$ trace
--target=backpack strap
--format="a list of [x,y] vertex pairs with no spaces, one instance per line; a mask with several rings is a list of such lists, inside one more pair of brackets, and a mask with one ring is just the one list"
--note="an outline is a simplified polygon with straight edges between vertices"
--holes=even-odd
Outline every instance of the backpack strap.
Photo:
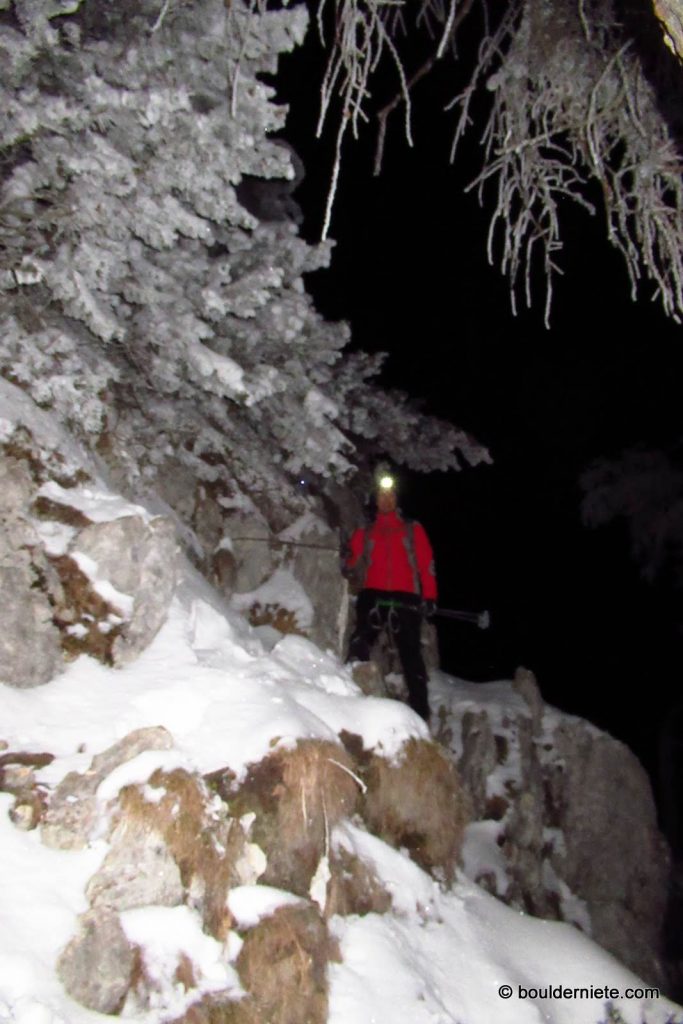
[[422,599],[422,588],[421,579],[418,566],[416,553],[414,532],[415,520],[405,520],[406,530],[404,537],[404,544],[406,548],[409,563],[413,577],[414,591]]
[[346,574],[352,592],[357,593],[362,589],[369,569],[371,549],[372,545],[370,540],[368,526],[362,528],[363,532],[363,545],[361,553],[353,568],[347,571]]

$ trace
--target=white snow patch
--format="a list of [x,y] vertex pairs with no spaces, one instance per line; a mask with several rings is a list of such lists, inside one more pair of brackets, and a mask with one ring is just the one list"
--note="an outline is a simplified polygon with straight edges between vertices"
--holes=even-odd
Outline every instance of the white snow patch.
[[466,827],[462,853],[463,869],[466,876],[474,881],[487,874],[494,877],[497,895],[503,896],[507,892],[509,881],[505,858],[498,843],[502,830],[501,823],[490,819],[471,823]]
[[326,853],[320,860],[310,883],[309,892],[310,899],[317,904],[321,911],[324,911],[327,900],[327,886],[332,876],[329,861],[329,857]]
[[228,894],[228,907],[240,928],[252,928],[264,918],[270,916],[280,907],[304,903],[300,898],[286,891],[262,885],[247,885],[234,888]]
[[[13,825],[8,815],[13,799],[9,794],[0,793],[0,992],[0,1008],[5,1002],[16,1015],[7,1018],[12,1021],[69,1018],[63,989],[55,973],[55,964],[60,952],[75,933],[77,916],[86,910],[85,886],[89,878],[99,867],[107,850],[105,843],[98,843],[83,851],[56,851],[43,846],[38,831],[22,832]],[[90,1018],[81,1016],[79,1023]]]
[[93,559],[79,551],[72,551],[71,556],[80,570],[89,580],[94,591],[106,602],[116,608],[127,620],[132,616],[134,605],[134,598],[117,590],[107,579],[100,576],[97,563]]
[[71,526],[52,520],[42,520],[31,517],[30,522],[49,556],[59,557],[66,554],[77,531]]
[[440,891],[436,882],[406,855],[396,850],[378,838],[348,821],[333,829],[333,846],[337,849],[343,849],[356,856],[371,868],[391,897],[394,911],[399,914],[429,914]]
[[38,492],[38,496],[43,496],[57,503],[78,510],[94,523],[100,523],[130,516],[138,516],[148,522],[154,517],[143,506],[131,503],[118,494],[111,492],[102,485],[94,485],[65,488],[52,479],[42,485]]
[[[102,782],[97,789],[97,799],[103,802],[107,802],[115,798],[123,787],[130,785],[136,785],[146,783],[153,774],[158,770],[170,772],[178,768],[184,768],[191,771],[192,767],[187,758],[176,750],[148,750],[141,753],[115,768]],[[146,787],[153,794],[160,794],[152,797],[152,802],[158,802],[163,796],[163,790]]]
[[[232,991],[236,999],[243,993],[237,973],[226,960],[223,945],[203,931],[201,921],[197,913],[186,906],[169,907],[153,906],[124,911],[120,916],[122,927],[129,941],[141,948],[145,972],[155,986],[153,1002],[166,1013],[181,1013],[203,993],[214,991]],[[183,955],[191,962],[196,985],[187,993],[182,985],[175,980],[175,973]]]
[[194,367],[201,376],[206,377],[214,376],[228,391],[234,394],[245,394],[244,370],[231,358],[216,353],[200,342],[196,342],[188,346],[188,356]]

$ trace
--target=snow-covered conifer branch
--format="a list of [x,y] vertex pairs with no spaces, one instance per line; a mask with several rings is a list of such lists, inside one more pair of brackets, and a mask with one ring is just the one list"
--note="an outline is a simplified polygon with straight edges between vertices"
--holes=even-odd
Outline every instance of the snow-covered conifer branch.
[[[104,452],[131,487],[144,487],[179,465],[223,495],[244,487],[278,507],[291,489],[292,475],[304,471],[341,480],[353,473],[359,447],[385,447],[369,412],[377,399],[388,439],[399,459],[408,431],[412,458],[453,465],[463,444],[456,434],[444,435],[435,457],[431,451],[434,430],[428,419],[405,415],[376,385],[377,359],[346,358],[349,327],[324,322],[304,289],[303,275],[329,263],[331,245],[310,246],[299,237],[287,185],[293,174],[290,151],[268,137],[283,127],[285,114],[260,76],[275,71],[277,55],[302,41],[308,21],[303,7],[268,11],[266,0],[142,0],[134,5],[114,5],[105,0],[55,5],[49,0],[31,0],[18,27],[0,26],[0,58],[7,73],[0,78],[0,295],[0,372],[53,412],[86,442]],[[247,184],[273,185],[270,205],[247,206]],[[392,48],[375,20],[371,48]],[[359,104],[348,120],[362,115]]]

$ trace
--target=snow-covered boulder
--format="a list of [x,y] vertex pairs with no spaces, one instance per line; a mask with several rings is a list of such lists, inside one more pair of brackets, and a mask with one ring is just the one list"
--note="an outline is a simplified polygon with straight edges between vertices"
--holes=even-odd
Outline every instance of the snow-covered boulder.
[[147,727],[136,730],[94,757],[85,772],[71,771],[64,777],[51,795],[47,812],[42,823],[41,834],[43,842],[54,848],[66,850],[82,849],[93,839],[100,822],[100,802],[98,792],[100,785],[113,771],[146,751],[166,751],[172,746],[172,738],[164,727]]
[[[92,459],[69,439],[54,417],[35,408],[20,392],[14,419],[7,424],[5,437],[0,439],[0,592],[4,598],[0,603],[0,681],[19,688],[43,684],[63,668],[66,659],[85,652],[109,664],[122,665],[146,649],[164,621],[175,589],[178,546],[174,524],[169,517],[154,515],[108,488]],[[9,403],[16,399],[16,389],[2,381],[3,398]]]
[[75,1001],[88,1008],[104,1014],[119,1014],[132,983],[136,962],[135,949],[125,935],[118,915],[104,907],[84,913],[79,919],[77,932],[59,957],[57,971],[66,991]]
[[124,621],[111,649],[113,662],[118,665],[132,660],[145,649],[164,621],[174,592],[176,580],[177,544],[173,523],[165,517],[150,517],[137,514],[123,516],[109,521],[92,523],[82,529],[69,547],[69,553],[81,568],[90,569],[95,575],[95,590],[106,581],[111,603],[116,609],[119,600],[118,610]]
[[284,546],[285,562],[310,599],[314,611],[310,632],[311,639],[322,648],[341,653],[344,640],[348,600],[347,585],[340,571],[340,542],[338,533],[329,528],[321,519],[309,513],[301,517],[278,535],[278,541]]
[[[274,532],[262,518],[236,514],[225,519],[226,537],[220,548],[229,547],[230,560],[226,565],[234,580],[233,607],[247,614],[252,625],[272,627],[276,634],[297,633],[307,637],[322,648],[341,653],[345,642],[348,608],[348,588],[340,570],[340,547],[338,535],[310,510],[297,517],[286,529]],[[214,561],[219,572],[218,551]]]

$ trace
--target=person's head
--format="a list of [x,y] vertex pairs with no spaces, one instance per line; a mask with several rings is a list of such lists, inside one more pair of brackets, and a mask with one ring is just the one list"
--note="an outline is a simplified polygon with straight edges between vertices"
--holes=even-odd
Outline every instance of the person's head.
[[397,506],[397,501],[396,478],[388,471],[382,469],[377,474],[375,480],[375,500],[378,513],[383,514],[387,514],[396,510]]

